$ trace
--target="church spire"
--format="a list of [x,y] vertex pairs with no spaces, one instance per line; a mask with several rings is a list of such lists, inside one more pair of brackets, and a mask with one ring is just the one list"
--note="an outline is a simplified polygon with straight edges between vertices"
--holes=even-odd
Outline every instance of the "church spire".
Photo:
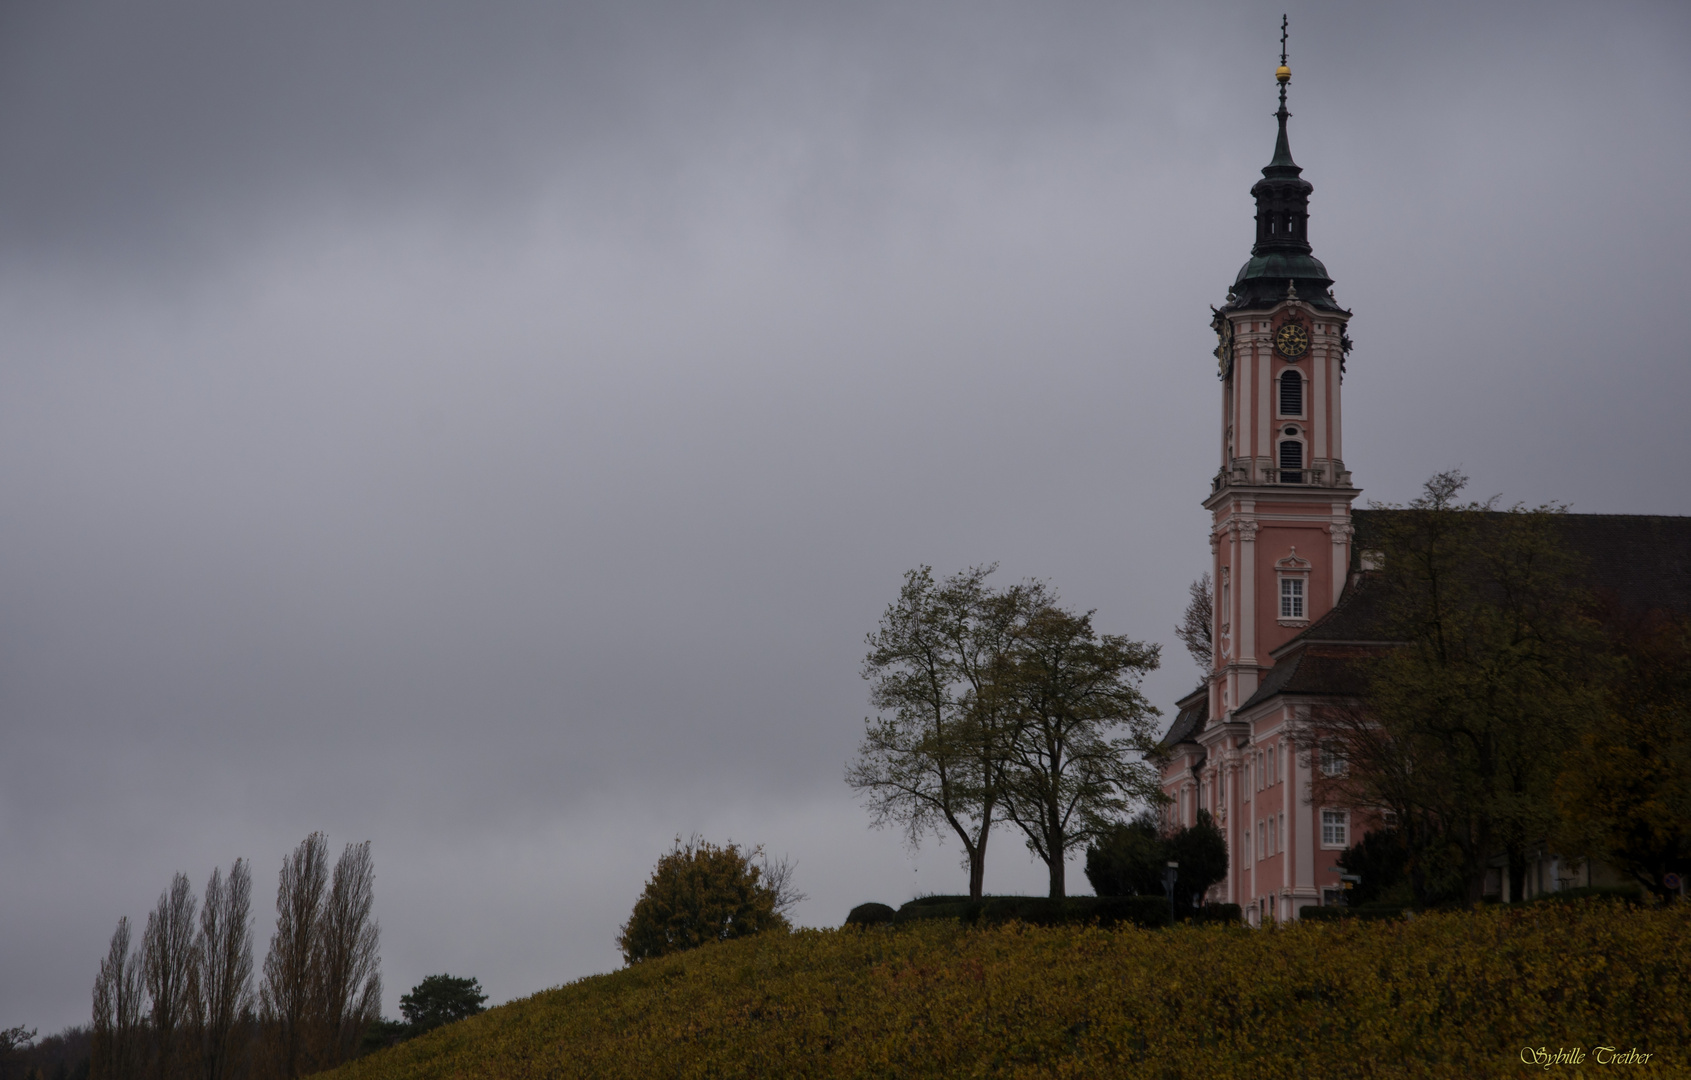
[[1327,294],[1332,282],[1321,262],[1313,256],[1308,236],[1308,202],[1314,186],[1301,177],[1301,168],[1294,162],[1289,148],[1287,90],[1291,75],[1287,60],[1289,21],[1283,14],[1281,62],[1275,73],[1279,91],[1278,130],[1274,156],[1251,191],[1256,203],[1256,235],[1250,258],[1235,281],[1231,303],[1237,307],[1271,306],[1285,297],[1290,289],[1316,307],[1338,307]]
[[1276,79],[1279,84],[1279,108],[1276,115],[1278,122],[1278,136],[1273,159],[1263,174],[1270,175],[1268,169],[1282,170],[1289,168],[1293,170],[1290,175],[1295,176],[1301,172],[1292,160],[1287,133],[1287,121],[1290,116],[1287,106],[1287,90],[1291,75],[1287,59],[1288,17],[1283,13],[1282,34],[1282,48],[1279,67],[1276,72]]

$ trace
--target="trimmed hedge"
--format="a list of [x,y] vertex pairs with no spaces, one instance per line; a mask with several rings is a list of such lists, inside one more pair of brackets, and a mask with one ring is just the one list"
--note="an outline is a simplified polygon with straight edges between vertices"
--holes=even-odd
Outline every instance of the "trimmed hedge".
[[[1636,906],[1643,902],[1642,889],[1634,885],[1588,886],[1539,895],[1527,900],[1497,906],[1512,908],[1524,905],[1548,903],[1572,903],[1592,899],[1621,901]],[[1335,921],[1352,917],[1369,920],[1390,919],[1414,915],[1416,908],[1401,906],[1366,905],[1358,907],[1337,907],[1305,906],[1299,909],[1299,919],[1315,921]]]
[[1239,925],[1243,923],[1243,911],[1239,904],[1208,904],[1190,912],[1185,920],[1199,924],[1212,924]]
[[1641,886],[1633,884],[1612,886],[1586,886],[1549,893],[1534,897],[1529,902],[1571,902],[1589,898],[1612,899],[1619,900],[1635,905],[1643,903],[1643,891]]
[[1317,906],[1309,905],[1299,908],[1299,916],[1301,920],[1330,922],[1350,918],[1366,920],[1386,920],[1400,918],[1413,914],[1413,909],[1399,906],[1363,907]]
[[868,926],[893,922],[895,910],[886,904],[871,902],[858,905],[851,910],[845,921],[845,926]]
[[924,897],[905,904],[894,916],[894,924],[923,919],[947,918],[959,920],[967,925],[997,925],[1012,922],[1041,926],[1095,924],[1106,927],[1125,924],[1146,927],[1169,926],[1169,904],[1165,898],[1079,896],[1056,900],[1044,897],[1008,896],[989,896],[975,902],[966,898]]

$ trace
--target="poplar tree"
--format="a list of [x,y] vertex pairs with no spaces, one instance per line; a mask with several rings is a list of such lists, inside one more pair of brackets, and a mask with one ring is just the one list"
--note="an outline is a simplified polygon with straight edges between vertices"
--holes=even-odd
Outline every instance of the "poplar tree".
[[90,1080],[138,1080],[144,1059],[141,1019],[143,995],[141,955],[131,951],[131,934],[129,921],[127,916],[120,918],[110,942],[107,956],[101,963],[93,992]]
[[196,1014],[201,1077],[205,1080],[226,1080],[237,1073],[245,1044],[242,1019],[253,1005],[253,958],[251,934],[251,882],[249,866],[243,859],[235,860],[226,879],[215,867],[206,887],[200,921],[198,952],[200,963],[198,1008]]
[[318,1008],[320,950],[315,946],[327,879],[327,840],[321,833],[313,832],[285,859],[279,876],[276,925],[264,963],[260,995],[261,1018],[271,1045],[272,1057],[283,1080],[291,1080],[315,1069],[312,1054]]
[[356,1051],[368,1026],[380,1018],[379,927],[373,916],[374,873],[369,841],[347,845],[336,865],[325,901],[319,912],[315,949],[316,998],[319,1066],[329,1069],[341,1063]]
[[178,872],[150,915],[142,939],[142,977],[151,1000],[150,1027],[153,1043],[153,1072],[161,1080],[176,1080],[191,1060],[193,1049],[187,1036],[198,992],[198,957],[195,938],[195,916],[197,903],[186,875]]
[[313,832],[284,862],[278,883],[276,928],[264,964],[260,995],[260,1015],[271,1043],[276,1066],[285,1080],[340,1064],[355,1052],[369,1026],[379,1018],[381,986],[379,971],[379,928],[373,916],[374,874],[369,842],[347,844],[330,877],[326,836]]

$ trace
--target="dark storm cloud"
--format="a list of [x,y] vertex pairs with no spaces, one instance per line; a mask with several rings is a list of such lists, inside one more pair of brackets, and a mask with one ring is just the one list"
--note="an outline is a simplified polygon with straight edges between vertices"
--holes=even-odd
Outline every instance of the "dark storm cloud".
[[[908,567],[1002,561],[1006,576],[1043,575],[1109,630],[1165,642],[1165,667],[1147,685],[1164,705],[1196,677],[1169,632],[1208,553],[1202,499],[1214,468],[1216,392],[1206,320],[1249,248],[1251,183],[1270,154],[1278,13],[1252,5],[230,5],[9,5],[0,17],[0,665],[0,1025],[74,1023],[115,918],[140,915],[173,872],[253,857],[262,898],[283,852],[313,828],[375,843],[389,1000],[439,969],[478,974],[499,1000],[615,964],[611,938],[655,856],[677,831],[768,843],[799,858],[805,922],[835,923],[853,903],[954,883],[954,853],[869,832],[839,778],[868,704],[857,671],[864,636]],[[1462,462],[1482,489],[1589,510],[1691,513],[1682,409],[1691,386],[1676,320],[1689,222],[1680,191],[1691,157],[1688,16],[1676,5],[1581,8],[1523,4],[1293,11],[1292,147],[1315,186],[1312,232],[1360,340],[1346,385],[1347,462],[1371,497],[1404,500],[1428,473]],[[1005,834],[989,862],[990,888],[1038,887],[1019,845]]]

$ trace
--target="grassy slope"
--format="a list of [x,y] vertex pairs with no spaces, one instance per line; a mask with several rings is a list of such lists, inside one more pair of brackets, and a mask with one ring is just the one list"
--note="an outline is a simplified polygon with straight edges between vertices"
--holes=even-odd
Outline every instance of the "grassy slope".
[[1270,933],[1208,926],[1159,931],[1013,927],[976,931],[941,922],[867,931],[805,931],[716,945],[546,991],[342,1068],[335,1080],[421,1080],[425,1078],[1083,1076],[1203,1077],[1514,1076],[1530,1071],[1518,1059],[1522,1046],[1636,1046],[1655,1055],[1641,1073],[1684,1076],[1691,1042],[1691,907],[1646,911],[1594,902],[1422,917],[1408,922],[1311,925]]

